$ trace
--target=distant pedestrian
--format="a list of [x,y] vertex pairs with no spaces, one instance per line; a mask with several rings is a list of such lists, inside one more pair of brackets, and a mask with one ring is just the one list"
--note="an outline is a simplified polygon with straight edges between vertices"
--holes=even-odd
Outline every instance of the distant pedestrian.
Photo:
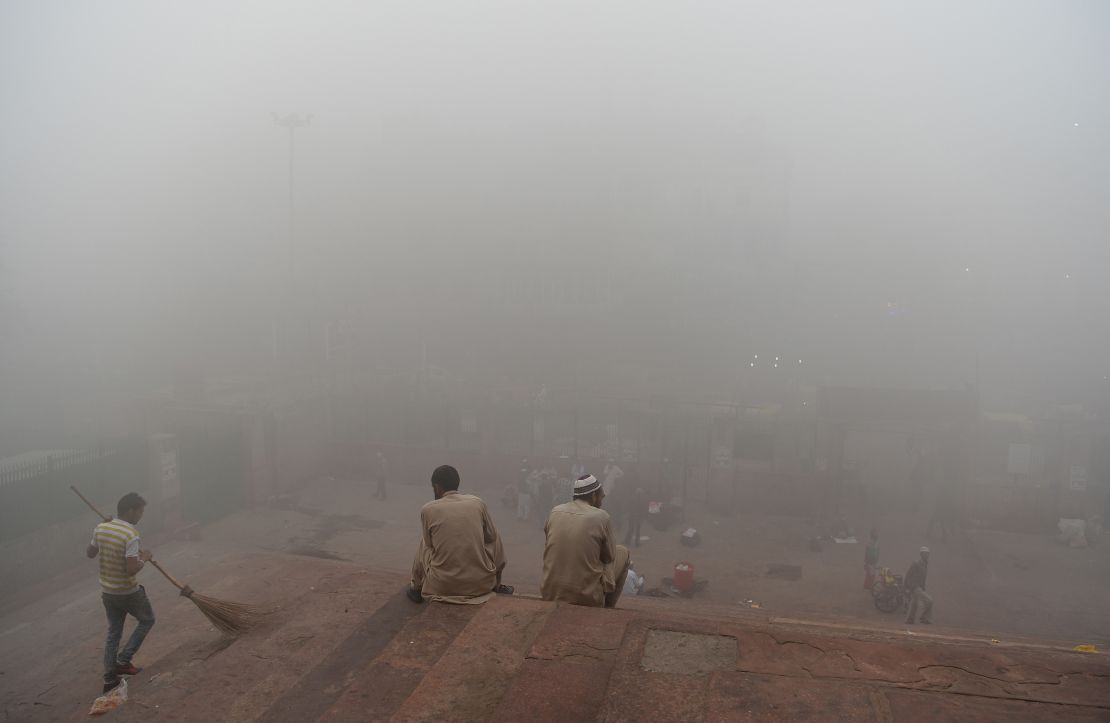
[[517,519],[527,521],[531,513],[531,495],[532,481],[537,474],[534,469],[530,474],[527,469],[521,469],[517,487],[517,502],[516,515]]
[[644,516],[647,512],[647,500],[645,490],[641,487],[637,487],[629,498],[627,511],[628,519],[628,527],[624,541],[624,546],[632,545],[638,548],[641,535],[641,526]]
[[[144,587],[137,583],[135,576],[151,558],[151,552],[140,548],[140,536],[136,526],[145,512],[146,501],[138,494],[133,492],[123,496],[117,503],[117,516],[96,526],[86,552],[90,559],[99,557],[99,578],[102,591],[102,601],[107,615],[108,631],[104,651],[104,693],[118,686],[122,676],[136,675],[142,670],[133,664],[132,660],[155,622],[155,617]],[[127,615],[134,617],[139,622],[121,652],[119,648]]]
[[603,481],[602,485],[605,495],[609,496],[613,495],[616,485],[619,479],[624,476],[623,470],[615,463],[614,459],[609,459],[603,471]]
[[864,589],[869,591],[873,589],[876,574],[878,570],[879,554],[879,535],[878,530],[873,528],[870,532],[870,540],[865,549],[864,567],[865,571]]
[[939,530],[941,541],[946,542],[950,532],[954,531],[957,525],[955,521],[958,515],[957,505],[953,491],[947,487],[943,487],[938,492],[926,532],[927,539],[932,540],[935,531]]
[[536,487],[536,495],[534,517],[539,523],[542,529],[553,506],[554,492],[554,473],[553,470],[548,473],[541,474]]
[[910,598],[907,624],[914,624],[919,604],[922,606],[920,622],[929,625],[932,621],[933,598],[925,592],[930,552],[928,547],[920,547],[920,558],[911,565],[905,576],[904,581],[906,589],[909,593]]
[[377,454],[376,465],[376,470],[377,488],[375,494],[375,498],[383,500],[387,499],[386,487],[388,471],[388,460],[380,450]]

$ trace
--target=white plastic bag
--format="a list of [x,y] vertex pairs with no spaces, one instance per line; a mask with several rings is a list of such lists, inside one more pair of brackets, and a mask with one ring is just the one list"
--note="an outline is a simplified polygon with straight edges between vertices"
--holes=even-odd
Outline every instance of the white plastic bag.
[[99,716],[109,712],[121,706],[128,699],[128,688],[127,679],[123,678],[117,686],[107,693],[97,698],[92,705],[89,712],[89,716]]

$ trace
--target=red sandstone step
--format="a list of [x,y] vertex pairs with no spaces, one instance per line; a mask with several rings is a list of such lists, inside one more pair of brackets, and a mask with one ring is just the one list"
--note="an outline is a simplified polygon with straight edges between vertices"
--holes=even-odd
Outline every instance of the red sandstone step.
[[[393,716],[394,721],[459,720],[488,720],[494,713],[521,667],[525,656],[554,608],[553,604],[531,599],[496,596],[479,607],[467,626],[455,639]],[[434,608],[427,613],[436,614]]]
[[[165,627],[158,638],[150,637],[142,652],[143,673],[130,679],[129,703],[104,718],[115,721],[149,721],[156,710],[160,720],[279,721],[284,719],[272,711],[290,707],[276,702],[289,694],[308,704],[312,697],[298,692],[303,679],[334,660],[348,639],[358,651],[366,647],[361,631],[366,620],[373,617],[401,587],[394,574],[362,571],[348,564],[302,558],[267,556],[244,559],[256,577],[245,576],[236,589],[243,589],[245,600],[268,599],[281,607],[247,635],[231,640],[213,631],[191,603],[183,600],[157,609],[160,625]],[[146,651],[155,650],[170,637],[184,641],[164,654],[153,658]],[[279,594],[267,599],[258,591],[270,584],[259,572],[278,577],[273,588]],[[224,596],[223,590],[202,575],[198,580],[198,588]],[[314,691],[318,688],[310,684],[303,690]],[[285,720],[305,720],[292,715]],[[81,706],[82,715],[87,709],[87,703]]]
[[594,719],[601,705],[609,682],[610,674],[633,612],[621,610],[610,610],[559,604],[554,610],[530,650],[514,681],[493,715],[493,721],[577,721]]
[[[702,675],[645,671],[642,664],[646,642],[650,631],[655,628],[679,632],[702,633],[707,626],[690,621],[649,621],[640,614],[629,623],[614,663],[607,690],[596,719],[602,721],[642,721],[647,720],[670,721],[701,721],[706,719],[708,691],[708,676]],[[709,626],[715,633],[715,626],[710,622]]]
[[428,603],[420,615],[409,620],[370,664],[350,676],[350,684],[331,708],[318,720],[323,721],[384,720],[391,718],[457,638],[471,620],[481,610],[478,606]]

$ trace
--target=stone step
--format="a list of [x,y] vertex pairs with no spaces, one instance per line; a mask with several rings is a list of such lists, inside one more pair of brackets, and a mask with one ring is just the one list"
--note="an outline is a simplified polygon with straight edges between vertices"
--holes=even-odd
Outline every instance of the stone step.
[[[467,624],[392,717],[395,721],[459,720],[489,720],[510,688],[529,651],[554,608],[553,604],[531,599],[497,596],[480,606]],[[445,614],[439,608],[448,607],[432,603],[428,614]]]
[[467,605],[443,605],[435,603],[421,606],[421,613],[409,619],[378,656],[360,671],[353,673],[350,683],[335,703],[319,720],[323,721],[386,720],[392,717],[480,610],[479,606]]
[[[269,600],[279,608],[248,634],[232,640],[215,632],[192,603],[180,598],[156,607],[158,621],[141,654],[142,674],[131,679],[131,703],[112,713],[112,721],[147,721],[155,709],[168,720],[276,720],[269,712],[291,691],[300,690],[306,676],[335,660],[336,652],[355,637],[365,640],[366,619],[374,618],[400,587],[392,575],[354,569],[349,565],[309,559],[280,559],[251,559],[250,571],[267,573],[280,569],[280,578],[245,578],[248,584],[238,586],[245,600]],[[217,581],[199,576],[198,589],[224,595]]]
[[632,615],[630,611],[589,608],[560,604],[555,606],[544,627],[535,641],[508,691],[494,712],[493,720],[509,722],[525,720],[589,720],[595,717],[604,698],[613,666]]
[[273,702],[261,719],[269,723],[300,723],[316,720],[337,702],[340,696],[351,684],[356,673],[363,670],[386,649],[409,620],[424,612],[424,608],[409,602],[402,588],[364,620],[319,663],[302,674],[295,684]]

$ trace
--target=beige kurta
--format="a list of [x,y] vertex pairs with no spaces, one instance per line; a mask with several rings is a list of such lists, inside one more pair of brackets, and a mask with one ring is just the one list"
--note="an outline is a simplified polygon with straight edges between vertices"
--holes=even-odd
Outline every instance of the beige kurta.
[[426,503],[420,511],[422,535],[413,566],[412,575],[413,588],[421,591],[426,600],[466,604],[481,603],[488,599],[497,583],[499,570],[506,564],[501,540],[484,502],[476,496],[450,491],[439,499]]
[[627,570],[629,559],[627,548],[616,544],[608,513],[580,499],[553,507],[545,526],[546,539],[541,593],[544,600],[555,600],[581,605],[604,606],[607,594],[616,592]]

